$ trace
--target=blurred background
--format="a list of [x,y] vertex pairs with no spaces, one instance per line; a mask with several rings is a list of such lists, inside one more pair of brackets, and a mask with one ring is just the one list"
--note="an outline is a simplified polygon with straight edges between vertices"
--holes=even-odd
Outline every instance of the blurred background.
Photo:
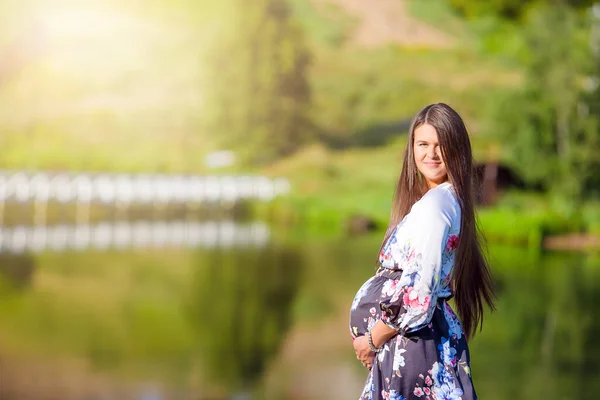
[[593,399],[600,393],[600,23],[600,5],[593,1],[509,0],[1,0],[0,5],[0,400],[345,399],[358,397],[367,373],[355,358],[347,325],[350,304],[357,289],[374,271],[374,259],[385,229],[411,116],[430,102],[448,102],[464,117],[471,132],[480,185],[479,216],[488,244],[498,292],[497,312],[486,315],[483,331],[471,342],[473,378],[481,399]]

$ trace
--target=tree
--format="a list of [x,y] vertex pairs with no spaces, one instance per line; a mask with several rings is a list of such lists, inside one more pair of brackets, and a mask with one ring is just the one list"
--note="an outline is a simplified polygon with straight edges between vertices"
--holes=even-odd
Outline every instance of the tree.
[[449,3],[459,12],[463,15],[471,18],[487,15],[493,15],[508,19],[518,19],[525,15],[528,10],[533,6],[540,5],[559,6],[563,4],[578,9],[584,9],[593,5],[596,0],[501,0],[449,0]]
[[496,104],[489,129],[499,136],[505,147],[508,161],[517,169],[528,182],[540,185],[574,206],[588,194],[591,180],[595,179],[594,170],[598,173],[597,155],[600,151],[598,115],[594,110],[598,103],[590,103],[590,94],[583,83],[592,71],[592,56],[589,41],[590,24],[588,20],[566,7],[539,7],[534,10],[528,18],[525,30],[525,36],[527,45],[523,61],[524,83],[518,90],[510,92]]
[[294,21],[289,8],[285,0],[259,0],[250,2],[242,0],[228,0],[230,8],[220,16],[222,25],[207,60],[208,69],[206,86],[207,125],[213,134],[218,135],[220,145],[238,150],[244,160],[252,162],[263,162],[292,152],[307,139],[307,110],[310,94],[307,78],[307,68],[309,64],[309,54],[299,27]]

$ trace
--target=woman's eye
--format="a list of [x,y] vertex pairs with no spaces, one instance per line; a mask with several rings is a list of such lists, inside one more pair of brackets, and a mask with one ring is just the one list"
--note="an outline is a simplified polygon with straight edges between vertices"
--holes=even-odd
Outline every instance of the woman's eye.
[[419,146],[422,147],[427,147],[427,144],[425,143],[420,143]]

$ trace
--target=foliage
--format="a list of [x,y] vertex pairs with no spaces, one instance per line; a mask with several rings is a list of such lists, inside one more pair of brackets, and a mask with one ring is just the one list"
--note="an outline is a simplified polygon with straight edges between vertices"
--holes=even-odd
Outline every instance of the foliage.
[[589,30],[589,22],[567,8],[541,7],[532,12],[524,33],[527,45],[522,60],[526,80],[521,88],[507,93],[494,105],[489,131],[502,141],[505,147],[504,157],[529,183],[539,183],[566,204],[573,206],[588,194],[593,179],[597,179],[592,172],[598,164],[594,160],[600,150],[597,115],[590,113],[588,98],[583,82],[590,69],[591,54],[587,41]]
[[449,0],[449,3],[459,12],[463,15],[470,18],[479,17],[486,15],[494,15],[509,19],[517,19],[521,17],[533,6],[540,5],[560,6],[564,4],[576,8],[587,8],[594,4],[595,0],[501,0]]
[[310,57],[301,32],[293,18],[289,7],[284,0],[263,0],[250,3],[242,0],[231,0],[231,12],[225,13],[221,22],[223,26],[208,55],[207,61],[206,88],[207,126],[212,133],[220,136],[222,145],[239,151],[245,161],[265,162],[293,152],[306,141],[307,125],[306,112],[310,94],[306,75]]
[[468,17],[474,17],[489,14],[494,14],[509,18],[514,18],[518,16],[523,12],[524,8],[529,6],[534,1],[530,0],[495,0],[491,1],[481,0],[449,0],[451,5],[462,14]]

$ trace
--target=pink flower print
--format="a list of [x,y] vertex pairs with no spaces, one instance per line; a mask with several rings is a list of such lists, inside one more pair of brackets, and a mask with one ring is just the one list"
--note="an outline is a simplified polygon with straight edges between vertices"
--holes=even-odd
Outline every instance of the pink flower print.
[[393,296],[397,293],[400,288],[399,284],[400,280],[387,280],[384,284],[382,288],[382,296]]
[[380,259],[384,261],[388,261],[391,257],[391,253],[388,252],[387,255],[383,250],[380,254]]
[[446,251],[448,252],[452,251],[456,249],[458,244],[459,238],[457,235],[450,235],[447,242],[446,247]]
[[425,383],[427,386],[431,386],[433,383],[431,378],[429,377],[431,376],[427,376],[425,379]]
[[424,312],[428,309],[430,301],[430,297],[428,296],[425,297],[421,303],[419,300],[418,291],[413,287],[408,287],[403,297],[403,301],[406,308],[410,307],[411,308],[421,310],[419,311]]
[[390,303],[397,303],[401,296],[404,292],[404,287],[402,287],[399,285],[398,285],[396,290],[393,295],[390,299]]
[[430,396],[431,392],[430,388],[426,387],[425,389],[424,387],[424,392],[426,396]]
[[372,308],[369,309],[371,310],[369,310],[372,316],[375,316],[376,314],[376,310],[373,306]]
[[414,395],[418,397],[422,397],[424,394],[424,392],[422,388],[418,387],[416,387],[413,392]]
[[408,256],[407,261],[409,262],[413,260],[415,256],[415,252],[412,248]]

